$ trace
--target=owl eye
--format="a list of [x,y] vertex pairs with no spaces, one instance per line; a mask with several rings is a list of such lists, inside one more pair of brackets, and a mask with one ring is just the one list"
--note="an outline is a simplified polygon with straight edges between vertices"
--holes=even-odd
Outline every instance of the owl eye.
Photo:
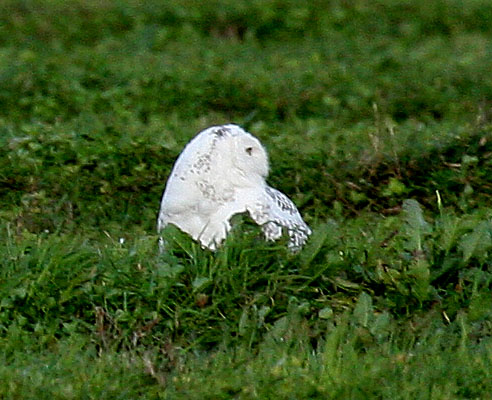
[[252,147],[248,147],[245,149],[246,153],[251,156],[253,151],[253,148]]

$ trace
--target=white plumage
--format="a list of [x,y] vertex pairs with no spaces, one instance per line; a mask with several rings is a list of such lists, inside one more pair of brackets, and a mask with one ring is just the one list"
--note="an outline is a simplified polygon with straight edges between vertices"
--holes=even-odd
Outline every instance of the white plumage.
[[239,213],[248,212],[253,220],[261,226],[267,240],[274,240],[280,238],[284,229],[290,237],[289,248],[297,250],[305,243],[311,231],[302,218],[293,202],[281,192],[268,186],[265,181],[269,171],[267,153],[257,138],[236,125],[229,124],[221,126],[213,126],[201,132],[190,141],[179,156],[168,179],[161,201],[157,227],[159,233],[167,224],[173,224],[211,250],[215,250],[226,237],[231,227],[229,221],[232,216]]

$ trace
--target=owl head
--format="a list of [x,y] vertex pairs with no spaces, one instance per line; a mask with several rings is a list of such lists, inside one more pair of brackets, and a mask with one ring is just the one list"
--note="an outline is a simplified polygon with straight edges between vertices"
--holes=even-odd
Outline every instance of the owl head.
[[255,180],[260,178],[264,180],[267,176],[269,171],[268,158],[266,151],[257,138],[237,126],[234,126],[233,134],[230,139],[232,144],[231,153],[233,166],[244,176]]

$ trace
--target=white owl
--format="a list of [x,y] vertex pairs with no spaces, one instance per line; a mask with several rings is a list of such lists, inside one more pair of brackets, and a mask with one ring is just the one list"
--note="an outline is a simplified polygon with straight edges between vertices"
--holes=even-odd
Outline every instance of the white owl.
[[235,214],[247,212],[255,222],[261,226],[267,240],[274,240],[280,238],[284,228],[290,238],[288,247],[294,251],[300,249],[311,233],[311,229],[306,225],[292,201],[281,192],[267,185],[265,181],[269,171],[268,158],[267,153],[257,138],[236,125],[230,124],[221,126],[213,126],[201,132],[190,141],[179,156],[168,179],[162,198],[158,218],[157,229],[159,233],[167,224],[173,224],[190,235],[204,247],[215,250],[226,237],[231,227],[229,220]]

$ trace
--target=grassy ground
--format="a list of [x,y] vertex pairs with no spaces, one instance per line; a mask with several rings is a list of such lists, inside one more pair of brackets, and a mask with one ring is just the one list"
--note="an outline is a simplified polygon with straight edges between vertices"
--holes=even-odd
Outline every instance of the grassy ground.
[[[492,6],[489,1],[362,0],[297,2],[292,0],[195,2],[117,1],[5,0],[0,21],[0,399],[256,398],[419,399],[492,399],[492,24]],[[282,243],[264,243],[258,228],[244,216],[235,217],[234,229],[223,248],[211,254],[176,229],[168,229],[169,252],[157,254],[155,220],[162,190],[175,158],[192,135],[207,126],[233,121],[259,137],[270,153],[272,171],[268,182],[292,197],[315,232],[304,250],[293,256]]]

